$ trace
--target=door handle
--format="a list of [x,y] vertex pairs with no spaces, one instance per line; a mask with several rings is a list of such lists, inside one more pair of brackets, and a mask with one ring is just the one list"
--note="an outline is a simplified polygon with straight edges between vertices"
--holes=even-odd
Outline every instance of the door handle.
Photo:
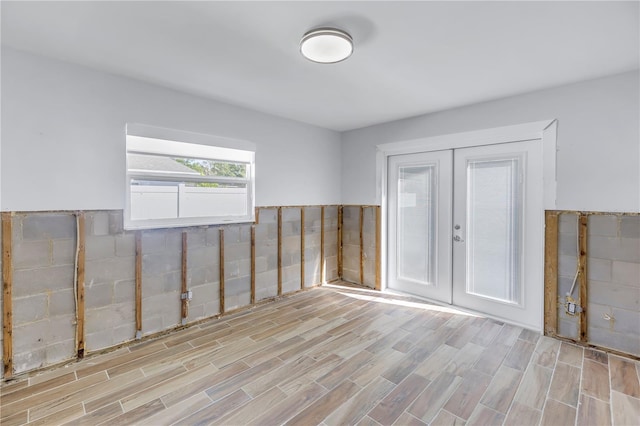
[[464,240],[458,235],[457,235],[453,237],[453,240],[456,242],[464,242]]

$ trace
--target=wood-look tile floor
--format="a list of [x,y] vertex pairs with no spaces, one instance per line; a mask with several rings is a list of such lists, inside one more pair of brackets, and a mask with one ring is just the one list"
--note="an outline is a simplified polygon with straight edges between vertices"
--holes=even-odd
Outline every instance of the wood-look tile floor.
[[575,346],[487,318],[470,316],[411,299],[348,288],[321,287],[155,339],[97,356],[1,386],[1,425],[38,424],[145,424],[150,425],[173,424],[274,425],[278,424],[443,425],[636,425],[640,423],[640,362]]

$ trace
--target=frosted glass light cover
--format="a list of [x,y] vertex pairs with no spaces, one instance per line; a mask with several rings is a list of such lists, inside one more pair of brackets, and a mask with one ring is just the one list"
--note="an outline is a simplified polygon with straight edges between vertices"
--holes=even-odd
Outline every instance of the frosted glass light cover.
[[323,63],[334,63],[342,61],[348,58],[353,53],[353,46],[351,36],[345,32],[335,29],[316,29],[305,34],[302,39],[300,45],[300,50],[303,56],[314,62]]

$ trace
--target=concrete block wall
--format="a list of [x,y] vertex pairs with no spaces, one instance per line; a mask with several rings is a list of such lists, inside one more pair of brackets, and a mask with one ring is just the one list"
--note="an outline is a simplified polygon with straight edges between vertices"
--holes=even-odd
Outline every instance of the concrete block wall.
[[376,246],[376,207],[370,206],[363,207],[363,221],[362,225],[363,237],[363,253],[362,257],[363,263],[363,280],[361,280],[360,273],[361,248],[360,245],[360,206],[343,206],[343,227],[342,231],[343,253],[343,279],[355,283],[361,284],[368,287],[375,288],[375,282],[376,270],[375,266]]
[[178,229],[159,229],[142,231],[142,331],[143,335],[153,334],[163,330],[173,328],[181,324],[181,298],[182,250],[182,231]]
[[86,212],[85,240],[85,351],[90,352],[113,346],[132,339],[135,335],[135,234],[124,232],[122,225],[122,213],[118,211]]
[[[559,216],[558,227],[558,321],[558,334],[562,336],[577,340],[579,337],[579,330],[578,315],[568,315],[564,306],[566,294],[570,291],[575,278],[578,265],[577,229],[578,223],[578,214],[566,213]],[[579,284],[576,283],[572,297],[577,301],[579,296]]]
[[225,277],[225,310],[231,310],[250,305],[251,301],[251,225],[246,225],[227,226],[224,227],[224,259],[225,265],[224,269]]
[[46,213],[35,215],[15,214],[12,219],[12,253],[13,275],[12,303],[13,309],[13,363],[15,371],[26,371],[67,360],[75,357],[75,309],[74,282],[76,235],[76,218],[72,215],[67,214]]
[[[76,312],[74,286],[77,221],[75,211],[14,213],[12,217],[13,333],[13,374],[19,373],[74,359],[76,355]],[[186,322],[190,323],[220,314],[220,264],[219,229],[225,229],[225,307],[227,311],[249,305],[251,276],[251,224],[140,231],[142,254],[142,335],[149,335],[181,326],[182,258],[182,234],[187,233],[187,288],[192,291]],[[90,353],[136,340],[135,280],[136,250],[136,232],[123,230],[122,211],[87,211],[85,218],[85,352]],[[305,222],[301,223],[300,207],[282,207],[282,261],[283,295],[301,289],[301,228],[305,228],[305,287],[320,284],[322,262],[320,254],[321,234],[321,206],[305,207]],[[262,208],[255,229],[256,257],[255,262],[256,302],[277,296],[278,208]],[[325,280],[330,281],[338,279],[338,206],[325,206]],[[346,239],[355,245],[352,264],[359,265],[359,207],[353,207],[352,235]],[[369,251],[369,246],[375,243],[369,223],[376,218],[366,213],[365,236],[367,258],[375,259],[375,253]],[[365,271],[369,270],[369,260],[365,260]],[[373,274],[366,272],[367,282]]]
[[593,215],[588,218],[587,248],[588,280],[588,341],[594,344],[640,356],[640,216],[604,215]]
[[325,266],[325,279],[327,282],[335,280],[339,278],[338,271],[338,250],[337,246],[338,242],[338,206],[328,206],[324,208],[325,220],[325,235],[324,244]]
[[188,303],[188,311],[187,322],[193,322],[216,315],[220,313],[219,272],[219,229],[214,227],[208,228],[196,228],[187,230],[187,288],[192,291],[192,299]]
[[371,288],[375,288],[376,270],[376,207],[365,207],[363,213],[363,263],[364,280],[363,285]]
[[282,292],[285,293],[293,292],[301,289],[301,212],[300,208],[295,207],[293,208],[282,208]]
[[359,222],[360,206],[343,206],[342,241],[342,250],[343,258],[342,262],[343,268],[343,274],[342,278],[347,281],[355,283],[360,283],[360,226]]
[[311,287],[319,284],[321,280],[321,270],[322,266],[321,253],[321,207],[307,207],[305,211],[304,233],[305,237],[305,278],[304,283],[305,287]]
[[256,275],[256,301],[259,301],[277,296],[278,292],[278,265],[277,261],[278,231],[277,222],[278,212],[277,208],[270,208],[268,209],[260,209],[259,216],[259,221],[255,228],[256,248],[256,257],[255,261]]

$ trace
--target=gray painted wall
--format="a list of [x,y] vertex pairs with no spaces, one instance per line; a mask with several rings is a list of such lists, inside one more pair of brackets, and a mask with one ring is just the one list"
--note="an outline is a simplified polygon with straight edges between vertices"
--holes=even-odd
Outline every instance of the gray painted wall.
[[342,151],[342,202],[346,204],[373,204],[380,201],[376,199],[376,145],[380,144],[552,119],[558,119],[557,194],[557,209],[605,211],[640,211],[640,76],[637,71],[497,100],[373,126],[344,133]]
[[2,110],[1,207],[3,211],[70,210],[98,210],[123,209],[125,200],[125,123],[136,123],[249,141],[256,144],[256,205],[305,205],[338,204],[340,196],[340,133],[194,96],[138,81],[2,47]]

